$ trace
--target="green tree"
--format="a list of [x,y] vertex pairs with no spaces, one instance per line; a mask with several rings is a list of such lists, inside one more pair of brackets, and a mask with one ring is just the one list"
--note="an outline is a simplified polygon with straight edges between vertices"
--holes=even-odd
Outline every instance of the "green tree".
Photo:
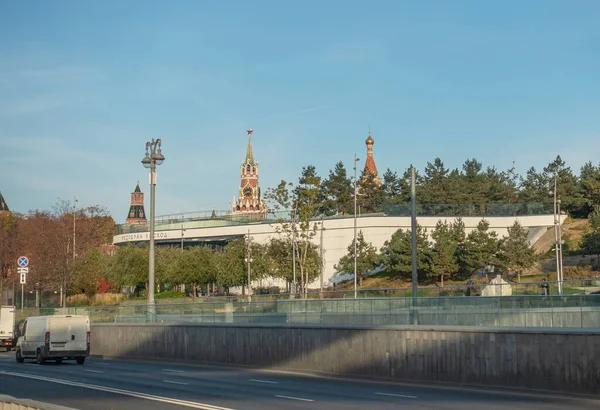
[[325,207],[328,211],[328,214],[353,214],[353,191],[351,179],[348,178],[346,169],[340,160],[335,166],[334,170],[330,170],[329,176],[327,180],[323,181],[323,185],[325,196]]
[[600,206],[598,206],[588,215],[588,219],[590,227],[593,231],[600,231]]
[[268,191],[267,197],[275,210],[282,209],[291,210],[291,220],[279,218],[280,224],[277,228],[278,234],[291,240],[300,272],[299,278],[300,290],[302,294],[311,281],[320,270],[320,263],[315,264],[311,256],[314,252],[314,246],[311,242],[317,233],[318,224],[314,219],[322,212],[324,199],[321,179],[317,174],[314,166],[303,167],[302,173],[297,186],[283,181],[274,189]]
[[425,204],[440,204],[447,203],[448,193],[446,187],[446,181],[449,171],[444,165],[444,164],[440,158],[436,158],[433,163],[428,162],[424,172],[422,189],[419,194],[420,200],[419,202]]
[[596,259],[597,266],[600,266],[600,230],[595,230],[584,233],[581,240],[581,247],[585,254],[592,255],[597,255],[597,261]]
[[178,279],[180,276],[179,269],[181,265],[179,262],[182,257],[187,251],[183,251],[179,248],[168,246],[156,247],[155,260],[155,278],[157,283],[168,284],[173,285],[171,284],[181,283]]
[[499,172],[493,167],[487,167],[485,178],[486,180],[487,202],[496,203],[513,203],[517,201],[517,186],[514,177],[514,169],[512,169],[507,172]]
[[[482,163],[473,158],[466,160],[462,167],[463,171],[460,175],[461,177],[462,183],[457,187],[463,196],[461,203],[480,204],[488,203],[488,189],[486,176],[482,171],[483,167]],[[449,190],[450,194],[453,190]]]
[[517,220],[511,227],[508,227],[508,236],[504,238],[500,241],[500,255],[499,260],[509,272],[517,272],[519,283],[521,278],[522,270],[532,267],[535,261],[535,256],[534,251],[530,246],[528,240],[528,232],[522,227]]
[[[368,272],[372,271],[380,265],[381,261],[376,249],[370,242],[366,242],[362,230],[360,230],[357,235],[356,250],[356,265],[357,275],[361,287],[364,278]],[[354,273],[354,238],[351,244],[347,247],[348,253],[342,257],[337,265],[335,265],[334,269],[339,272],[350,273]]]
[[264,244],[259,243],[252,241],[251,244],[251,255],[252,259],[251,276],[252,280],[259,281],[259,287],[262,287],[262,281],[266,278],[270,277],[271,266],[272,262],[270,256],[268,243]]
[[596,207],[600,207],[600,163],[598,166],[594,166],[590,160],[581,168],[580,177],[580,188],[582,200],[582,204],[584,208],[584,213],[591,213]]
[[383,182],[382,186],[383,194],[383,202],[387,204],[398,204],[402,203],[402,186],[400,177],[397,173],[388,168],[383,175]]
[[212,255],[214,259],[216,277],[216,281],[218,285],[223,287],[228,295],[230,287],[242,286],[242,294],[245,295],[245,287],[247,284],[247,272],[245,259],[246,255],[246,241],[243,239],[237,239],[228,243],[223,250]]
[[[270,239],[267,248],[269,265],[268,263],[268,270],[269,276],[282,279],[286,282],[286,288],[287,292],[290,292],[293,281],[292,254],[292,242],[290,237],[278,236]],[[297,271],[299,272],[299,267],[297,263],[296,264]]]
[[523,203],[541,202],[548,201],[550,197],[549,195],[550,183],[547,177],[542,173],[538,173],[534,167],[532,167],[527,171],[526,178],[520,177],[520,186],[518,196],[519,201]]
[[458,237],[453,231],[454,225],[447,222],[439,220],[436,225],[434,231],[432,231],[433,247],[432,259],[433,265],[433,272],[440,277],[442,288],[444,285],[444,276],[453,277],[458,271],[457,253],[459,246]]
[[467,275],[471,275],[476,271],[485,267],[497,265],[497,256],[499,249],[499,241],[496,232],[488,230],[490,226],[489,222],[484,219],[478,223],[477,228],[468,234],[462,251],[461,260],[461,270]]
[[357,202],[360,207],[362,213],[371,213],[380,212],[382,208],[381,206],[384,200],[384,193],[381,185],[376,181],[374,173],[366,173],[363,171],[360,178],[358,186],[358,195]]
[[[382,260],[386,270],[399,273],[402,278],[409,281],[412,277],[412,246],[411,231],[399,229],[392,236],[390,240],[385,242],[381,250]],[[417,240],[417,267],[418,281],[427,281],[432,278],[434,274],[433,267],[433,256],[430,248],[426,230],[417,224],[417,230],[416,234]]]
[[217,269],[215,265],[215,252],[209,248],[204,246],[194,246],[180,253],[180,257],[176,261],[177,268],[176,270],[177,274],[174,278],[178,282],[192,285],[194,298],[199,287],[201,288],[217,281]]
[[76,259],[73,266],[72,281],[72,289],[78,292],[83,293],[90,297],[96,294],[98,290],[98,286],[101,280],[106,278],[109,267],[108,257],[102,254],[100,248],[89,248],[82,257]]
[[119,286],[135,286],[141,283],[145,284],[148,289],[148,250],[147,246],[126,245],[118,248],[115,255],[110,262],[108,274],[108,279],[114,282]]
[[581,216],[585,213],[583,203],[584,201],[582,196],[577,178],[559,155],[558,155],[554,161],[548,164],[544,169],[544,174],[550,185],[552,186],[554,178],[557,177],[557,189],[558,197],[561,201],[563,205],[562,209],[574,216]]

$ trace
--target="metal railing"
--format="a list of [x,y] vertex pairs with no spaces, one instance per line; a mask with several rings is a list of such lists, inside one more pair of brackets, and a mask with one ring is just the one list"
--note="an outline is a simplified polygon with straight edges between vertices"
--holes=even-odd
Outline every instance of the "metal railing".
[[[511,203],[507,204],[497,203],[469,204],[417,204],[417,216],[464,217],[522,216],[535,215],[547,215],[553,213],[553,203],[539,202],[541,203]],[[291,211],[270,211],[265,218],[258,215],[242,215],[234,214],[229,210],[213,210],[209,211],[200,211],[159,216],[155,218],[157,230],[175,229],[171,226],[203,221],[224,225],[232,225],[258,223],[271,223],[283,220],[288,222],[291,218]],[[368,210],[359,212],[359,216],[410,217],[410,204],[384,204],[375,206]],[[148,231],[148,223],[134,224],[122,224],[117,226],[117,234],[139,233]],[[333,209],[324,209],[322,213],[325,219],[336,219],[353,217],[352,213],[342,214]],[[320,214],[314,219],[321,219]]]
[[[433,285],[429,286],[418,286],[417,291],[417,297],[447,297],[480,296],[486,287],[493,289],[491,293],[498,296],[507,285],[511,287],[511,295],[557,295],[558,291],[558,281],[547,281],[545,282],[511,282],[496,285],[488,283],[455,284],[442,287]],[[339,299],[354,298],[354,289],[328,290],[322,291],[311,289],[304,293],[294,293],[254,294],[250,296],[245,295],[217,296],[201,296],[194,298],[189,297],[185,298],[185,302],[214,302],[218,301],[233,302],[250,300],[254,301],[298,299]],[[563,281],[564,294],[593,294],[600,291],[600,277],[584,279]],[[358,289],[357,298],[383,298],[412,297],[412,287],[403,287],[401,288],[380,288]],[[156,299],[157,303],[162,304],[183,303],[183,299]],[[547,292],[544,291],[543,283],[548,285]],[[123,303],[136,303],[136,300],[127,301]]]
[[539,295],[452,297],[422,297],[414,299],[410,297],[381,297],[279,300],[235,301],[159,304],[152,308],[153,315],[149,317],[147,304],[94,307],[80,307],[48,309],[41,311],[30,309],[17,312],[17,319],[43,314],[87,314],[93,323],[146,323],[150,322],[168,324],[212,323],[235,324],[245,323],[266,324],[307,324],[416,325],[510,327],[559,327],[600,328],[600,294],[584,295],[543,296]]

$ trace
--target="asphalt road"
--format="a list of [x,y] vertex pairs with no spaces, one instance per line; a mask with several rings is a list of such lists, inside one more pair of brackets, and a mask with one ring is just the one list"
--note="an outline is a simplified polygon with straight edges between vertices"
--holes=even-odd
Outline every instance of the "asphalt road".
[[13,352],[0,354],[0,393],[83,410],[117,409],[138,410],[169,410],[191,408],[210,410],[240,410],[325,409],[339,410],[456,409],[531,409],[535,410],[584,409],[600,409],[600,400],[586,399],[558,395],[513,393],[508,391],[467,389],[321,378],[275,372],[224,367],[113,360],[88,359],[83,366],[68,361],[58,365],[51,363],[39,366],[31,362],[17,365]]

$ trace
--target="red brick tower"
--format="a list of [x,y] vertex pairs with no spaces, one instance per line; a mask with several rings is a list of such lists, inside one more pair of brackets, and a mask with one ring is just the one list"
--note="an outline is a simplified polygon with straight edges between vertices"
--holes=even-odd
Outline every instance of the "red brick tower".
[[373,148],[374,142],[369,129],[368,137],[365,142],[367,147],[367,157],[365,162],[364,171],[364,175],[370,174],[374,175],[374,179],[377,184],[381,184],[381,179],[378,173],[373,154]]
[[233,215],[242,216],[246,216],[255,219],[265,219],[267,214],[266,204],[261,198],[261,194],[259,184],[259,164],[255,161],[252,147],[251,138],[253,132],[252,128],[247,130],[248,138],[248,142],[245,159],[241,166],[241,180],[239,192],[239,197],[232,206],[232,211]]
[[134,191],[131,195],[131,200],[129,213],[125,223],[129,224],[135,224],[146,223],[147,221],[144,209],[144,195],[141,190],[138,182]]

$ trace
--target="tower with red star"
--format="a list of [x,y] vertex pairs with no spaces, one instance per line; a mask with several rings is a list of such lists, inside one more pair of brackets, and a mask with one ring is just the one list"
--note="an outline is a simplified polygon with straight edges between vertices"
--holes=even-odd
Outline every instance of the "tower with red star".
[[248,141],[245,158],[241,166],[241,179],[238,198],[232,205],[232,214],[238,216],[244,216],[256,219],[264,219],[267,215],[267,210],[265,201],[261,199],[261,193],[259,183],[259,165],[254,156],[251,138],[253,133],[252,129],[247,129]]

